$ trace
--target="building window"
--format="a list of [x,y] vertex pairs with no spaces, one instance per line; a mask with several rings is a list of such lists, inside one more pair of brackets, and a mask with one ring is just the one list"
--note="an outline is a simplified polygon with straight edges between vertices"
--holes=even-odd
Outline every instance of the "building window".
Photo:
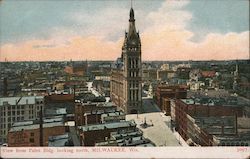
[[34,143],[34,138],[30,138],[30,143]]
[[33,138],[34,134],[33,131],[32,133],[31,131],[30,136],[32,136]]

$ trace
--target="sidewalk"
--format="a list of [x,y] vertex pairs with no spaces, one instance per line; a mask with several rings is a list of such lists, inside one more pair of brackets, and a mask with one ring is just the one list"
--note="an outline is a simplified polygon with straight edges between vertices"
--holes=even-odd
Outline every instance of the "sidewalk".
[[179,133],[174,130],[173,135],[174,133],[174,135],[181,145],[185,147],[189,147],[189,146],[185,141],[180,135]]

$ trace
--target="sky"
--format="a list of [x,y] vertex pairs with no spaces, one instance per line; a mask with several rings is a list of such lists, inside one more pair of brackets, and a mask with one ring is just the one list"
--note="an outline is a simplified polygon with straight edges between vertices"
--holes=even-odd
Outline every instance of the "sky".
[[[128,28],[129,11],[131,7],[131,0],[0,0],[0,61],[39,61],[82,60],[114,60],[121,55],[121,49],[124,38],[124,33]],[[133,0],[133,8],[135,12],[136,28],[140,34],[142,45],[142,60],[220,60],[243,59],[249,59],[249,0]]]

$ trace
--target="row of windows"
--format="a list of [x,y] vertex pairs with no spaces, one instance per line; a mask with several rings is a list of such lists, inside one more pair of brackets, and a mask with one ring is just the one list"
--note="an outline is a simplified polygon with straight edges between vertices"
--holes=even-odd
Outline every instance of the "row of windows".
[[133,100],[137,101],[139,99],[138,96],[139,98],[138,90],[130,90],[129,100]]
[[129,58],[128,63],[128,67],[131,68],[138,68],[139,66],[139,62],[138,58]]
[[[30,109],[34,107],[40,107],[44,105],[9,105],[5,107],[3,107],[3,109],[4,111],[4,108],[9,111],[15,109],[13,110],[18,109],[25,109],[25,107],[29,106]],[[2,109],[0,109],[1,110],[2,112]]]
[[139,75],[139,71],[131,71],[129,75],[131,76],[129,77],[138,77]]
[[131,47],[127,49],[130,51],[135,51],[139,50],[139,49],[135,47]]
[[23,110],[21,111],[11,111],[5,112],[1,112],[1,116],[5,116],[8,115],[9,116],[14,115],[18,115],[22,114],[23,116],[24,112]]
[[139,88],[139,86],[138,82],[133,82],[135,83],[130,83],[129,86],[129,88]]
[[[13,117],[8,117],[6,121],[6,118],[0,118],[0,123],[4,123],[8,122],[9,123],[17,121],[21,121],[24,120],[24,114],[23,116]],[[32,116],[28,117],[31,119],[34,117]]]
[[5,135],[6,135],[8,131],[2,130],[1,129],[0,134]]
[[[9,115],[7,116],[15,115],[24,114],[24,109],[17,109],[13,110],[14,109],[10,110],[7,112],[3,111],[1,112],[1,116],[4,116]],[[37,112],[38,111],[41,109],[38,105],[36,108]],[[31,107],[30,108],[30,112],[31,110],[33,114],[34,108],[33,106],[33,108]]]

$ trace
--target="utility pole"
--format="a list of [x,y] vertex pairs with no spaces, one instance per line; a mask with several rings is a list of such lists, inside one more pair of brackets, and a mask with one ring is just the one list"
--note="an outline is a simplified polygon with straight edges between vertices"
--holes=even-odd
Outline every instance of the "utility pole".
[[42,148],[43,144],[43,109],[41,107],[40,113],[39,119],[40,118],[39,124],[41,126],[39,127],[40,131],[40,145]]

